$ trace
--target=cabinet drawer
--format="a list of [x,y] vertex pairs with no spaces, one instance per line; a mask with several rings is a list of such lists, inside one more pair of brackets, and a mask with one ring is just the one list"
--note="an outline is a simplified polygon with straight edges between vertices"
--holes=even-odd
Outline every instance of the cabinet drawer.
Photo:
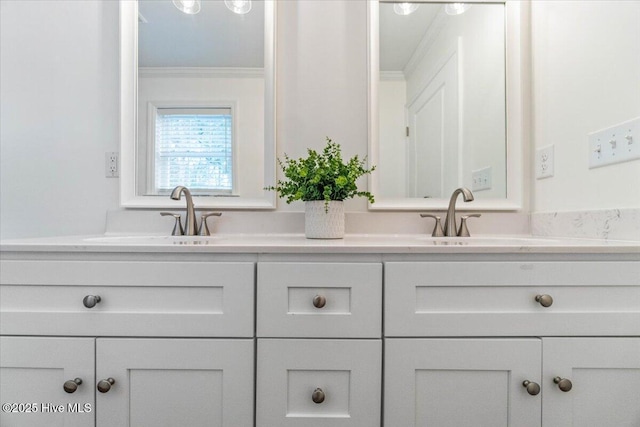
[[[158,263],[154,262],[4,261],[2,265],[2,280],[0,288],[0,333],[15,335],[163,336],[253,337],[254,264],[250,263]],[[86,296],[100,296],[100,302],[87,309],[83,301]]]
[[[385,263],[385,293],[387,297],[385,309],[385,330],[387,336],[438,336],[587,335],[640,334],[640,264],[635,262],[539,262],[533,263],[501,262],[397,263]],[[543,307],[535,298],[539,295],[550,295],[553,300],[551,306]]]
[[301,340],[259,339],[258,344],[256,420],[256,427],[290,427],[294,426],[309,427],[328,427],[373,426],[380,425],[381,383],[381,340]]
[[258,263],[257,308],[257,333],[259,337],[352,337],[375,338],[381,336],[382,264],[364,263]]

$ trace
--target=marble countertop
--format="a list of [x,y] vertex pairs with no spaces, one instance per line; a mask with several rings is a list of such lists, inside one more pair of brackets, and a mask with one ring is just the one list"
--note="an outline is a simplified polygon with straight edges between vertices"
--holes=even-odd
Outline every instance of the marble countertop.
[[557,238],[517,235],[479,235],[468,238],[449,237],[435,238],[426,235],[402,234],[347,234],[344,239],[325,240],[307,239],[301,234],[219,234],[209,237],[193,236],[137,235],[106,234],[94,236],[67,236],[0,241],[0,252],[9,252],[144,253],[275,253],[330,254],[341,253],[368,254],[481,253],[619,253],[640,254],[640,242],[591,239]]

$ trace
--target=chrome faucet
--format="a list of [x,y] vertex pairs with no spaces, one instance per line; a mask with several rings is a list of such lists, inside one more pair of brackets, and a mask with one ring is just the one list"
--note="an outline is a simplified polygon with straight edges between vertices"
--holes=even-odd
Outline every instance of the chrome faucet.
[[194,206],[192,197],[191,193],[187,187],[181,186],[176,186],[173,190],[170,196],[171,199],[176,200],[180,200],[182,192],[185,194],[186,202],[186,209],[187,209],[185,222],[184,235],[193,236],[198,235],[197,224]]
[[451,196],[444,227],[444,232],[445,236],[457,236],[457,223],[455,215],[455,207],[457,199],[459,194],[462,193],[464,202],[469,202],[474,200],[472,192],[466,188],[462,187],[455,190]]

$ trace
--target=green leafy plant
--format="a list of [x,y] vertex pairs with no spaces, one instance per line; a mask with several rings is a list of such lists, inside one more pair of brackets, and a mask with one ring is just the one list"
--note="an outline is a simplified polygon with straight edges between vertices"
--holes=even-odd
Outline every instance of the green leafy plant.
[[264,189],[277,191],[280,197],[286,197],[287,204],[297,200],[308,201],[325,200],[325,211],[327,211],[329,201],[333,200],[340,201],[358,196],[367,198],[370,202],[374,204],[374,196],[369,191],[357,191],[356,179],[375,170],[375,165],[369,169],[365,168],[366,158],[361,161],[357,155],[350,159],[347,163],[343,163],[340,145],[327,138],[327,144],[321,153],[308,149],[308,157],[295,160],[285,154],[284,161],[277,159],[286,180],[278,180],[276,186],[267,187]]

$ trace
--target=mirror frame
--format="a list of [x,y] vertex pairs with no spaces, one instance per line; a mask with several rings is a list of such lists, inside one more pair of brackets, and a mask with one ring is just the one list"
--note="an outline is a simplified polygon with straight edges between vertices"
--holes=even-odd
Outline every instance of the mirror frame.
[[[120,120],[120,206],[127,208],[164,208],[175,209],[184,207],[184,201],[175,201],[167,197],[138,195],[136,189],[137,126],[138,121],[137,100],[138,78],[138,0],[120,0],[120,105],[121,109]],[[275,70],[276,52],[276,2],[272,0],[264,0],[265,10],[265,52],[264,75],[265,80],[264,156],[264,187],[275,185],[276,171],[276,74]],[[194,196],[194,202],[198,208],[217,209],[276,209],[276,192],[263,190],[263,197],[230,197]]]
[[[505,199],[476,199],[472,204],[458,205],[461,209],[471,211],[518,211],[528,208],[525,204],[525,183],[529,168],[524,159],[525,148],[529,145],[528,133],[529,125],[529,108],[527,103],[530,98],[528,86],[529,76],[527,69],[529,49],[528,44],[529,40],[525,32],[527,26],[529,10],[529,3],[516,0],[489,1],[483,0],[466,0],[465,3],[497,3],[505,5],[505,21],[506,109],[506,165],[507,193]],[[380,164],[379,145],[379,117],[378,94],[379,70],[379,0],[368,0],[368,82],[369,86],[368,113],[369,136],[368,153],[371,164],[376,165]],[[408,211],[447,210],[449,198],[435,199],[404,198],[387,199],[376,197],[376,203],[367,205],[369,210]],[[375,195],[378,188],[378,177],[375,173],[370,175],[368,181],[369,191]],[[412,0],[413,3],[446,3],[451,2],[446,0]]]

